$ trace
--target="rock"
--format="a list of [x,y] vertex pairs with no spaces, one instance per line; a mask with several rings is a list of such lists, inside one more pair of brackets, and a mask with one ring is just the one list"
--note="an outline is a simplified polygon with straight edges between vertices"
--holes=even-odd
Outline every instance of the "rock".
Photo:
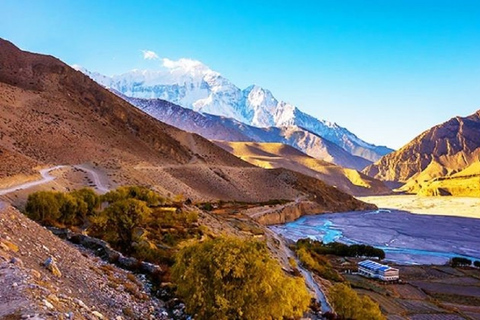
[[140,268],[141,271],[149,274],[152,275],[160,274],[162,271],[161,267],[157,265],[147,262],[142,262]]
[[18,252],[19,250],[18,246],[15,244],[7,240],[0,240],[0,248],[4,250],[5,251],[9,251]]
[[44,265],[53,275],[57,277],[61,277],[62,275],[55,261],[55,258],[51,256],[49,257],[48,257],[44,263]]
[[105,319],[105,318],[101,313],[97,311],[93,311],[92,314],[93,315],[99,319]]
[[41,273],[34,269],[31,269],[30,272],[34,278],[40,279],[41,277]]
[[23,267],[23,261],[21,259],[14,257],[13,256],[10,260],[10,263],[18,266]]
[[139,265],[139,261],[136,259],[132,257],[126,257],[122,255],[120,255],[117,262],[120,267],[130,270],[136,270]]
[[48,309],[53,310],[54,308],[54,307],[50,302],[45,299],[44,298],[43,302]]
[[78,299],[74,299],[74,302],[80,306],[82,308],[87,309],[85,310],[90,310],[90,309],[82,300]]
[[53,294],[51,294],[47,296],[47,299],[51,301],[58,302],[59,302],[59,298],[55,295]]

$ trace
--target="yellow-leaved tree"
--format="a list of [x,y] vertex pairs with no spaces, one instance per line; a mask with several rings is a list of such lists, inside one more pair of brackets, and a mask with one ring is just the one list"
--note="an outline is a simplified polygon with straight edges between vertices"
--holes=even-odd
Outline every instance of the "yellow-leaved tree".
[[246,240],[230,237],[220,237],[215,239],[193,243],[182,248],[178,254],[172,270],[172,275],[177,287],[177,292],[185,301],[188,313],[192,314],[197,319],[282,319],[286,317],[301,317],[310,304],[311,297],[305,285],[303,278],[290,276],[284,273],[277,261],[272,258],[264,243],[254,240]]
[[345,319],[377,320],[382,320],[386,319],[382,314],[378,305],[367,296],[360,297],[356,292],[347,285],[340,283],[336,283],[329,291],[329,297],[334,309],[337,314]]

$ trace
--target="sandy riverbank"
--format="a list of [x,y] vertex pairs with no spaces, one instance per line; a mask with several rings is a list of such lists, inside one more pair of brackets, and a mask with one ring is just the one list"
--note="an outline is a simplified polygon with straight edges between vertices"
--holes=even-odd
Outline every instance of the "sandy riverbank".
[[460,217],[476,218],[480,218],[480,198],[460,197],[425,197],[413,195],[391,195],[389,196],[358,197],[360,200],[375,204],[380,208],[394,209],[407,211],[418,214],[440,215],[444,215]]

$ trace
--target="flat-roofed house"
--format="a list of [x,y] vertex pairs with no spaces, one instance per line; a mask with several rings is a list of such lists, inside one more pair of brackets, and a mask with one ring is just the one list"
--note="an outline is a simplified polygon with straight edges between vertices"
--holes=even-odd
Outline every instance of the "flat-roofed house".
[[371,278],[379,279],[385,281],[394,281],[399,280],[399,271],[398,269],[369,260],[365,260],[358,263],[358,273],[363,276]]

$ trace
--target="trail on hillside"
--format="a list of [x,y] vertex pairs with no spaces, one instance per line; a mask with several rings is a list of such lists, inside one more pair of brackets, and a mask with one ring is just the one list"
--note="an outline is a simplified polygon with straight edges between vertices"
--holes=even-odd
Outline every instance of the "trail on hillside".
[[63,168],[67,166],[59,165],[57,166],[56,166],[39,170],[39,172],[42,178],[39,180],[29,182],[18,185],[8,188],[4,189],[0,189],[0,196],[8,194],[13,192],[30,188],[39,185],[52,181],[57,177],[50,175],[51,171]]
[[[8,188],[0,189],[0,196],[8,194],[16,191],[28,189],[32,187],[47,183],[56,179],[57,178],[49,173],[55,170],[66,168],[69,166],[62,165],[58,165],[53,167],[41,169],[39,172],[41,176],[41,180],[32,181],[21,184]],[[109,191],[109,190],[102,182],[98,173],[84,165],[75,165],[73,167],[86,173],[91,177],[95,186],[94,188],[100,193],[105,193]],[[0,209],[2,208],[2,204],[0,202]]]
[[74,167],[80,170],[82,170],[89,174],[92,177],[95,188],[99,193],[107,193],[109,190],[109,188],[103,184],[97,172],[91,169],[84,165],[75,165]]
[[287,257],[293,257],[297,263],[297,268],[301,273],[305,280],[307,287],[314,292],[316,300],[320,303],[322,313],[328,312],[332,312],[332,307],[329,302],[324,291],[323,291],[321,286],[315,281],[311,272],[302,267],[301,263],[293,252],[293,251],[288,248],[283,237],[272,230],[268,229],[270,234],[277,240],[280,245],[280,249],[285,253]]

